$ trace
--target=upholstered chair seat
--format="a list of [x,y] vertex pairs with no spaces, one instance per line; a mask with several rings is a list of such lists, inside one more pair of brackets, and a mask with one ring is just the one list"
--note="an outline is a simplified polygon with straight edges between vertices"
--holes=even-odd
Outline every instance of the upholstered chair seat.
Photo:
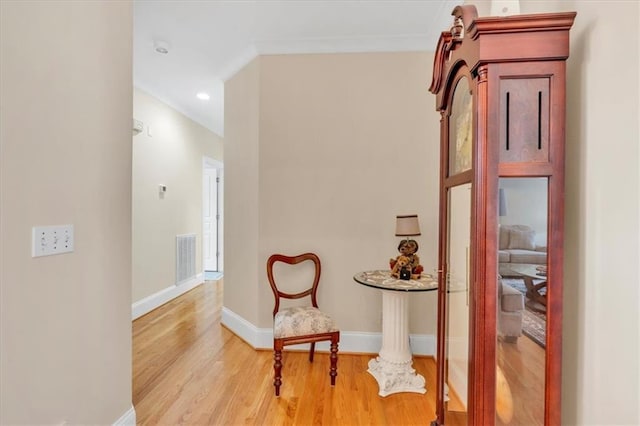
[[276,314],[274,318],[274,338],[280,338],[327,333],[338,331],[338,329],[330,316],[314,307],[293,307],[281,311]]

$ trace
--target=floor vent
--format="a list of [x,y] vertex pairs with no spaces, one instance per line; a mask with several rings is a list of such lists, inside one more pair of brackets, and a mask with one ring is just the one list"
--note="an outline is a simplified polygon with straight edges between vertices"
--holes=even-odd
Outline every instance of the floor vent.
[[186,234],[176,236],[176,286],[190,280],[196,276],[196,234]]

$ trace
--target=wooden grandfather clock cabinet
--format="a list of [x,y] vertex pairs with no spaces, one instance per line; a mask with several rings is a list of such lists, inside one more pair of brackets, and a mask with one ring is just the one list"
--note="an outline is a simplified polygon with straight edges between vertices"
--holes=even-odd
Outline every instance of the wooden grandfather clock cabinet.
[[441,34],[435,54],[431,92],[436,95],[436,109],[441,112],[440,141],[441,145],[437,378],[437,413],[431,425],[531,425],[536,424],[557,425],[561,423],[561,388],[565,131],[565,62],[569,55],[569,31],[575,19],[575,12],[497,17],[478,17],[475,5],[465,5],[454,8],[452,29]]

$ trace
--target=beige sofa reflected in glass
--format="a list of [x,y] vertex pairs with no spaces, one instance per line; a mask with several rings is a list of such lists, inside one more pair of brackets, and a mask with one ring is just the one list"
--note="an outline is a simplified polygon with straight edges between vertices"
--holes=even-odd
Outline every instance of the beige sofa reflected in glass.
[[502,277],[512,277],[523,276],[517,271],[524,266],[535,265],[547,265],[547,246],[536,245],[536,232],[528,225],[499,225],[499,231],[498,252],[499,268],[498,297],[498,329],[505,342],[515,342],[522,333],[522,318],[525,307],[525,299],[524,294],[503,282]]
[[526,225],[499,225],[499,232],[498,245],[499,249],[498,253],[499,271],[500,275],[505,276],[517,276],[520,275],[509,267],[514,264],[519,265],[547,265],[547,246],[536,245],[536,232],[530,227]]

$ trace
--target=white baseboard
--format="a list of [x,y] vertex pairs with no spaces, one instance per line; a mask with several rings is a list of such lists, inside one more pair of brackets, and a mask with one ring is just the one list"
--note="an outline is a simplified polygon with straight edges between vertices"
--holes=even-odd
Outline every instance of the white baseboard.
[[253,347],[257,349],[265,349],[273,347],[273,337],[272,330],[268,329],[260,329],[245,319],[234,312],[223,306],[221,316],[221,324],[229,329]]
[[410,345],[412,353],[416,355],[429,356],[436,356],[436,335],[418,334],[410,334]]
[[[271,328],[259,328],[227,308],[222,307],[221,323],[250,345],[256,349],[273,349],[273,333]],[[339,351],[343,353],[378,353],[381,347],[382,339],[381,333],[341,331]],[[436,339],[434,335],[414,334],[409,336],[412,353],[416,355],[435,356]],[[315,346],[320,351],[329,351],[329,342],[320,342]],[[304,349],[307,345],[294,345],[286,348],[293,349]]]
[[173,285],[136,302],[132,303],[132,320],[134,320],[175,298],[203,283],[203,274],[201,273],[191,279],[178,285]]
[[133,404],[130,409],[126,412],[117,420],[113,423],[113,426],[135,426],[136,424],[136,415],[135,410]]

